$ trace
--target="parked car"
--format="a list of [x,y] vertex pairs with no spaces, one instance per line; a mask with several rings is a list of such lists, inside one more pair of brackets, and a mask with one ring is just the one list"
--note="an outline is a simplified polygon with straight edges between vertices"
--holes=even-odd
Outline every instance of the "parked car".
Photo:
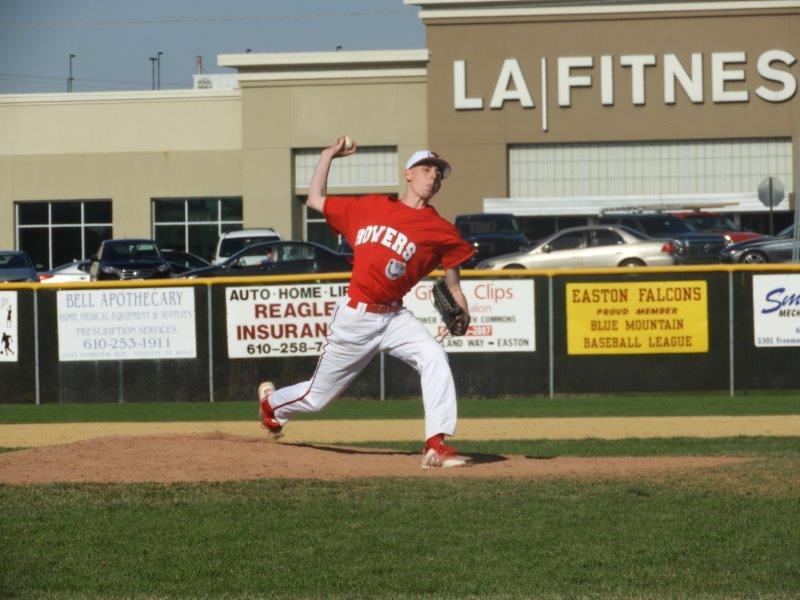
[[243,249],[256,244],[275,241],[280,241],[283,239],[278,232],[271,228],[263,228],[259,229],[245,229],[223,233],[218,240],[216,252],[212,260],[213,264],[220,264],[230,257]]
[[675,216],[683,220],[693,229],[698,232],[711,233],[722,235],[729,244],[763,237],[762,234],[745,229],[737,225],[725,214],[700,211],[692,211],[688,212],[681,212],[671,213]]
[[168,278],[172,275],[170,266],[162,254],[158,245],[154,240],[144,239],[114,239],[101,242],[97,254],[91,257],[92,263],[90,269],[91,280],[119,280]]
[[774,236],[765,236],[755,239],[745,241],[731,245],[722,250],[720,254],[720,262],[727,263],[759,264],[772,262],[777,263],[791,262],[794,237],[794,225],[791,225]]
[[37,273],[35,265],[30,258],[25,252],[13,250],[0,250],[0,282],[33,282],[37,281]]
[[76,260],[59,266],[47,271],[42,272],[38,274],[39,283],[48,284],[87,281],[91,280],[89,271],[91,266],[91,260]]
[[162,254],[169,264],[172,272],[172,276],[176,277],[188,271],[200,268],[211,266],[211,263],[196,255],[188,252],[178,250],[162,248],[161,250]]
[[565,229],[546,238],[527,251],[504,255],[484,260],[477,265],[477,269],[552,268],[659,266],[675,265],[674,246],[670,239],[655,239],[623,226],[583,226]]
[[472,214],[458,215],[455,220],[455,225],[458,229],[462,237],[474,247],[476,252],[474,257],[461,265],[467,268],[473,267],[481,261],[495,256],[528,250],[531,246],[530,240],[525,236],[517,219],[513,214],[506,214],[480,213]]
[[298,241],[279,241],[268,243],[257,244],[243,249],[220,264],[185,272],[181,277],[252,276],[352,271],[353,255],[341,254],[315,243]]
[[622,225],[633,229],[653,238],[668,238],[673,240],[676,264],[718,263],[721,250],[727,245],[725,238],[717,234],[695,232],[683,219],[670,214],[656,213],[627,213],[623,214],[608,214],[600,217],[598,223],[608,225]]

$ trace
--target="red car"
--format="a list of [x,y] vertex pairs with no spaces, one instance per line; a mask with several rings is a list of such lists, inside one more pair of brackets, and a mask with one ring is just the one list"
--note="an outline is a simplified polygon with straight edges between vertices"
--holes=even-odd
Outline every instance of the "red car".
[[677,212],[672,214],[677,217],[682,219],[693,229],[699,232],[712,233],[718,234],[723,236],[729,244],[750,240],[762,237],[762,234],[743,229],[737,225],[725,214],[699,211],[692,211],[688,212]]

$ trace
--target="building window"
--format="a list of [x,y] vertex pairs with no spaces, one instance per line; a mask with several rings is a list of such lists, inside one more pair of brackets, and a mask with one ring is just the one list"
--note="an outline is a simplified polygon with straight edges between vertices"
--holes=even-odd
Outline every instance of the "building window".
[[208,260],[214,254],[219,237],[222,233],[243,229],[242,197],[202,198],[160,198],[152,200],[153,226],[153,237],[161,247],[190,252]]
[[[347,188],[360,187],[398,186],[398,175],[399,171],[397,149],[393,147],[359,147],[358,152],[342,160],[334,160],[329,173],[328,182],[328,188],[343,187]],[[297,188],[307,189],[312,174],[319,158],[321,149],[302,149],[295,152],[295,180]]]
[[79,200],[77,201],[21,201],[15,203],[17,247],[27,253],[35,263],[50,268],[75,260],[87,258],[95,252],[102,241],[113,237],[112,216],[112,200]]
[[635,195],[685,195],[687,199],[707,194],[755,193],[760,182],[767,176],[779,177],[789,191],[793,190],[792,143],[790,139],[738,139],[734,140],[655,141],[647,142],[517,145],[509,146],[509,189],[511,198],[545,197],[552,198],[588,198],[602,196],[621,197]]

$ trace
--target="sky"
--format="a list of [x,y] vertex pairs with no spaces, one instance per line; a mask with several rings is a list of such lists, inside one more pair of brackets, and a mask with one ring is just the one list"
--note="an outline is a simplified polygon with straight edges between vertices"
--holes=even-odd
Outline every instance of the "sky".
[[161,89],[191,89],[197,54],[202,56],[206,73],[231,73],[235,71],[217,66],[217,54],[244,53],[248,49],[255,53],[335,51],[339,45],[342,50],[372,50],[417,49],[426,47],[424,26],[418,17],[419,7],[403,4],[403,0],[133,0],[0,0],[0,94],[66,92],[70,58],[73,53],[73,91],[151,90],[153,81],[151,58],[161,51],[160,66]]

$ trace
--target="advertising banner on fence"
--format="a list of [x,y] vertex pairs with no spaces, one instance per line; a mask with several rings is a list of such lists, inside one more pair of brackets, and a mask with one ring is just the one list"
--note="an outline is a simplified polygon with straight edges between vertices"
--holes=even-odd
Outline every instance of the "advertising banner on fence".
[[59,290],[57,294],[59,361],[93,361],[195,358],[196,352],[194,288],[188,287],[89,290]]
[[18,326],[17,303],[17,291],[0,291],[0,362],[17,362],[18,358]]
[[[319,355],[322,351],[329,322],[337,303],[347,292],[347,284],[301,284],[266,286],[230,287],[226,288],[226,309],[228,354],[230,358],[253,358],[261,356],[304,356]],[[535,350],[533,281],[462,281],[462,287],[469,303],[473,321],[467,335],[460,338],[444,338],[443,345],[448,352],[530,352]],[[434,337],[444,334],[442,321],[432,304],[431,295],[432,281],[425,281],[417,285],[404,299],[404,303],[426,327]]]
[[[444,337],[442,344],[447,352],[535,352],[534,280],[461,280],[461,286],[469,305],[472,321],[466,335],[459,337]],[[441,318],[434,308],[431,297],[432,280],[419,282],[404,299],[404,305],[409,308],[434,337],[440,337],[447,333]]]
[[800,346],[800,274],[777,274],[775,275],[753,275],[753,284],[754,342],[756,347]]
[[630,283],[567,283],[566,289],[568,355],[583,355],[701,353],[709,351],[707,281],[692,280]]
[[338,301],[347,294],[347,284],[336,283],[332,284],[295,284],[268,286],[226,287],[226,310],[228,357],[233,358],[253,358],[267,356],[311,356],[320,354],[326,337],[328,324]]

